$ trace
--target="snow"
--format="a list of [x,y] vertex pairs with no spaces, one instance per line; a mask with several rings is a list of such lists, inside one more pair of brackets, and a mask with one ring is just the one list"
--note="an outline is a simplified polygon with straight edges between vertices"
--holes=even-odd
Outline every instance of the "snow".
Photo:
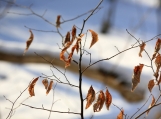
[[[109,6],[106,1],[101,5],[102,9],[92,16],[86,23],[83,33],[86,33],[87,29],[92,29],[99,33],[99,39],[98,43],[94,45],[90,50],[89,47],[91,40],[91,35],[88,31],[86,42],[85,49],[92,54],[92,62],[96,61],[103,58],[108,58],[118,53],[118,52],[130,47],[136,42],[126,31],[127,29],[138,39],[145,41],[149,40],[157,34],[155,12],[157,5],[157,1],[146,0],[134,1],[140,4],[134,5],[130,2],[119,0],[117,7],[116,18],[111,29],[109,34],[102,34],[98,32],[105,12]],[[3,95],[12,101],[14,101],[17,97],[27,86],[30,81],[34,78],[43,74],[52,75],[49,64],[19,64],[0,61],[0,114],[2,114],[2,119],[8,116],[9,110],[5,108],[11,108],[11,103],[4,98]],[[8,52],[14,52],[23,54],[25,43],[30,34],[25,26],[37,29],[50,30],[55,30],[55,28],[36,16],[29,16],[15,15],[9,12],[0,22],[0,50]],[[32,2],[33,4],[32,9],[39,14],[43,14],[46,8],[47,11],[44,17],[54,24],[56,16],[60,14],[66,20],[86,12],[94,8],[99,2],[95,0],[83,1],[79,1],[71,0],[67,2],[59,0],[49,1],[39,1],[39,3],[30,0],[26,1],[17,0],[16,3],[29,6]],[[109,70],[113,69],[131,82],[131,76],[133,72],[133,67],[139,64],[139,63],[150,64],[150,61],[145,53],[143,53],[143,58],[138,57],[139,48],[135,48],[128,51],[111,59],[111,60],[98,63],[95,67],[100,67]],[[76,88],[61,84],[58,83],[54,91],[54,100],[57,101],[53,106],[53,110],[68,111],[80,112],[79,90]],[[61,46],[61,40],[62,40],[58,34],[51,32],[41,32],[33,31],[35,37],[33,42],[30,47],[29,51],[26,53],[41,52],[49,52],[55,54],[60,52],[57,43]],[[35,92],[36,96],[28,99],[23,103],[38,107],[42,107],[50,109],[53,96],[51,91],[46,97],[44,86],[41,84],[42,78],[40,78],[35,87]],[[41,119],[48,118],[50,112],[32,109],[21,105],[16,111],[12,119]],[[108,88],[113,98],[113,103],[121,108],[123,108],[127,114],[132,115],[146,101],[144,100],[140,102],[132,104],[128,102],[116,91],[110,88]],[[110,111],[106,111],[105,105],[100,113],[93,113],[92,107],[84,111],[86,118],[90,118],[94,114],[93,119],[116,118],[116,115],[121,111],[111,104]],[[88,88],[92,85],[96,92],[107,87],[103,84],[85,77],[83,77],[82,92],[83,90],[83,97],[87,95]],[[60,30],[64,37],[67,31],[71,30],[72,26],[75,25],[81,28],[83,21],[87,16],[87,14],[76,20],[62,24]],[[150,68],[144,67],[141,77],[141,82],[138,87],[147,90],[146,86],[148,82],[152,77],[153,73]],[[63,119],[71,119],[80,118],[79,115],[51,113],[51,118],[60,117]],[[72,84],[78,85],[78,75],[72,73],[68,71],[65,73]],[[151,57],[154,51],[154,46],[157,39],[147,44],[146,49]],[[26,9],[15,7],[13,7],[8,11],[22,13],[30,13],[30,11]],[[15,105],[17,106],[25,99],[29,96],[27,89]],[[134,29],[141,21],[137,18],[142,18],[143,15],[146,18],[140,27],[141,28]],[[66,81],[63,75],[62,75],[54,69],[52,69],[57,76],[63,81]],[[83,59],[83,63],[89,63],[89,55],[84,55]],[[157,98],[157,88],[153,88],[153,93]],[[146,110],[152,100],[149,100],[147,105],[142,110]],[[160,110],[160,108],[155,108],[151,114],[156,110]],[[145,97],[149,97],[149,92],[147,92]],[[84,37],[83,42],[85,41],[85,35]],[[91,5],[87,5],[88,2]],[[64,69],[60,70],[64,72]]]

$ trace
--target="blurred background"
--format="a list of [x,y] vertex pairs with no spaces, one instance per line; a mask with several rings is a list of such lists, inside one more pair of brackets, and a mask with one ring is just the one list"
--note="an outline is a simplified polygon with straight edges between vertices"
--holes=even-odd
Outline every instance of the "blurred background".
[[[5,99],[4,96],[13,102],[18,96],[27,86],[32,79],[39,76],[49,76],[53,79],[56,78],[52,75],[59,77],[61,81],[67,82],[64,76],[54,68],[46,61],[42,57],[50,61],[63,72],[65,71],[69,81],[73,84],[78,85],[79,76],[78,75],[78,67],[73,61],[70,67],[65,70],[63,62],[59,60],[59,53],[61,52],[62,44],[62,38],[65,37],[66,33],[72,29],[74,24],[77,28],[77,35],[79,34],[83,24],[83,20],[87,18],[91,12],[98,4],[101,0],[80,0],[82,1],[70,0],[66,1],[60,0],[50,0],[46,1],[42,0],[26,0],[0,0],[0,119],[6,118],[12,106],[10,102]],[[127,33],[126,29],[140,41],[146,41],[151,39],[161,33],[161,0],[104,0],[103,2],[92,16],[88,20],[85,25],[83,32],[86,36],[81,41],[86,43],[84,47],[89,53],[83,55],[82,66],[83,70],[90,62],[90,55],[91,57],[91,62],[110,57],[130,47],[136,43],[136,40]],[[108,112],[104,105],[102,111],[94,114],[92,107],[84,111],[86,118],[99,119],[97,118],[106,119],[106,118],[115,119],[120,111],[114,104],[124,109],[125,114],[130,117],[143,105],[150,95],[147,87],[149,80],[154,79],[152,69],[144,66],[141,76],[141,81],[135,91],[131,93],[131,79],[133,72],[133,68],[140,63],[148,65],[151,63],[144,51],[142,54],[143,58],[138,57],[139,48],[135,48],[114,57],[107,61],[100,62],[88,69],[83,75],[83,82],[82,86],[83,96],[85,98],[89,88],[92,85],[97,92],[106,88],[106,86],[114,99]],[[53,110],[81,112],[80,111],[79,89],[62,84],[57,83],[57,85],[54,91],[54,100],[58,102],[54,103]],[[46,96],[44,87],[41,82],[44,78],[40,78],[35,87],[35,96],[26,100],[29,95],[26,90],[16,104],[15,107],[19,106],[20,102],[37,107],[42,107],[50,109],[52,104],[53,96],[52,91]],[[41,110],[32,109],[22,105],[17,108],[12,118],[15,119],[41,119],[48,118],[49,112]],[[158,106],[150,111],[147,118],[145,114],[140,118],[153,119],[159,119],[161,116],[161,106]],[[51,113],[51,118],[72,119],[76,119],[80,118],[79,115]],[[91,29],[98,32],[99,40],[93,47],[89,49],[91,38],[91,34],[86,30]],[[145,48],[150,56],[153,54],[156,41],[159,37],[159,36],[152,41],[147,43]],[[31,29],[34,35],[34,39],[29,49],[23,57],[24,50],[26,47],[26,42],[30,35],[29,29]],[[62,23],[59,30],[62,35],[58,34],[55,25],[57,15],[61,15],[61,21]],[[139,114],[147,109],[151,102],[151,96],[146,105],[136,114]],[[156,99],[159,94],[157,85],[152,91],[152,93]],[[73,57],[77,62],[80,55],[75,53]],[[84,105],[87,103],[84,100]]]

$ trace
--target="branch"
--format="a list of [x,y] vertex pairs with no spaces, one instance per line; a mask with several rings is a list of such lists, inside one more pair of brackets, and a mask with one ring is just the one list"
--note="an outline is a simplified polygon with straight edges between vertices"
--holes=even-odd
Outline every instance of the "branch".
[[52,110],[43,108],[40,108],[28,105],[22,103],[23,106],[26,106],[34,109],[43,110],[51,112],[64,113],[71,114],[75,114],[80,115],[80,113],[72,112],[65,112]]

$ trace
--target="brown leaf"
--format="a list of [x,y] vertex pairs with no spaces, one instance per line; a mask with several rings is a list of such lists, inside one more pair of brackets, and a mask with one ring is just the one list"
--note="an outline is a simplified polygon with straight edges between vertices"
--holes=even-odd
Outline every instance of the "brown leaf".
[[142,70],[142,69],[144,65],[145,64],[141,64],[139,65],[134,67],[134,70],[132,78],[132,91],[131,89],[132,93],[138,84],[139,82],[140,84],[140,77]]
[[76,28],[77,27],[73,26],[72,31],[72,42],[75,40],[76,36]]
[[143,43],[140,45],[139,57],[142,57],[142,54],[141,53],[143,52],[146,45],[145,42],[141,42]]
[[120,112],[117,116],[117,119],[123,119],[124,111],[122,108]]
[[152,61],[154,59],[156,55],[159,51],[161,47],[161,39],[159,37],[156,43],[155,48],[155,49],[154,53],[152,57]]
[[91,86],[88,91],[87,98],[86,96],[87,101],[85,109],[87,109],[89,106],[90,108],[90,106],[95,99],[95,91],[92,86]]
[[34,89],[34,87],[36,83],[39,78],[38,76],[37,78],[33,79],[33,80],[29,85],[29,86],[28,90],[31,97],[34,96],[35,96]]
[[60,27],[61,22],[60,21],[61,15],[58,15],[56,21],[56,26],[57,28]]
[[148,86],[149,92],[150,90],[150,93],[153,88],[155,84],[153,79],[149,81]]
[[64,43],[65,44],[68,42],[70,42],[70,32],[67,32]]
[[156,71],[156,73],[158,73],[161,66],[161,55],[158,53],[157,57],[156,55],[155,64],[157,68]]
[[24,54],[22,55],[26,55],[25,54],[32,42],[34,38],[34,36],[31,30],[29,30],[30,34],[30,36],[28,40],[26,42],[26,49],[24,50]]
[[[152,100],[151,104],[150,104],[148,109],[152,107],[155,103],[155,99],[153,95],[152,96]],[[147,116],[150,110],[148,110],[146,114]]]
[[50,81],[50,83],[47,89],[46,94],[48,94],[52,88],[53,86],[53,81]]
[[96,103],[93,105],[93,111],[95,112],[99,112],[102,108],[105,101],[105,96],[102,90],[101,90]]
[[109,89],[106,89],[105,98],[105,104],[108,111],[109,109],[109,108],[112,102],[112,97],[108,90]]
[[98,40],[98,34],[94,31],[90,29],[88,30],[90,31],[92,36],[92,40],[89,48],[91,48]]
[[157,81],[157,85],[159,85],[161,82],[161,73],[160,71],[160,75]]
[[47,79],[43,79],[42,82],[45,88],[46,90],[48,86],[48,80]]

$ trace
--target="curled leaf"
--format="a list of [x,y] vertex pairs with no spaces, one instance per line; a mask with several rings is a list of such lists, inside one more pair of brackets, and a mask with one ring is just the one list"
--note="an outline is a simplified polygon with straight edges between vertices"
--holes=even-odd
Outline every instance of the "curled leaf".
[[72,31],[72,43],[75,39],[76,37],[76,30],[77,30],[75,26],[73,26]]
[[141,42],[143,43],[140,45],[139,57],[142,57],[142,54],[141,53],[143,52],[146,45],[145,42]]
[[29,48],[29,47],[31,44],[34,38],[34,36],[31,30],[29,30],[30,34],[30,36],[28,40],[26,42],[26,49],[24,50],[24,54],[23,54],[24,56],[26,52]]
[[109,108],[112,102],[112,97],[108,90],[109,89],[106,89],[105,96],[105,104],[108,111],[109,109]]
[[56,21],[56,26],[57,28],[60,27],[61,22],[60,21],[61,15],[58,15]]
[[92,86],[91,86],[88,91],[87,98],[86,96],[87,101],[85,109],[87,109],[89,106],[90,108],[90,106],[95,99],[95,91]]
[[134,67],[134,69],[132,79],[132,91],[131,89],[132,93],[138,84],[139,82],[140,84],[140,77],[142,70],[142,69],[144,65],[145,64],[141,64],[139,65]]
[[155,64],[157,68],[156,71],[156,73],[158,73],[161,66],[161,55],[158,53],[157,57],[156,55]]
[[[148,109],[152,107],[155,103],[155,99],[153,95],[152,96],[152,100],[151,104],[150,104]],[[146,114],[147,116],[150,110],[148,110]]]
[[150,93],[153,88],[155,84],[153,79],[149,81],[148,86],[149,92],[150,90]]
[[68,42],[70,42],[70,32],[67,32],[64,43],[65,44]]
[[101,90],[96,103],[93,105],[93,111],[95,112],[99,112],[102,108],[105,101],[105,96],[102,90]]
[[124,111],[122,108],[120,112],[117,116],[117,119],[123,119]]
[[47,89],[46,94],[48,94],[52,88],[53,86],[53,81],[50,81],[50,83]]
[[36,83],[39,78],[39,77],[35,78],[29,85],[29,86],[28,90],[31,97],[34,96],[35,96],[34,89],[34,87]]
[[94,31],[90,29],[88,30],[90,31],[92,36],[92,40],[89,48],[91,48],[98,40],[98,34]]
[[48,86],[48,80],[47,79],[43,79],[42,82],[45,88],[46,90]]
[[159,85],[161,82],[161,73],[160,71],[160,75],[157,81],[157,85]]
[[152,57],[152,61],[154,59],[156,55],[159,51],[161,47],[161,39],[159,37],[156,43],[155,48],[155,49],[154,53]]

